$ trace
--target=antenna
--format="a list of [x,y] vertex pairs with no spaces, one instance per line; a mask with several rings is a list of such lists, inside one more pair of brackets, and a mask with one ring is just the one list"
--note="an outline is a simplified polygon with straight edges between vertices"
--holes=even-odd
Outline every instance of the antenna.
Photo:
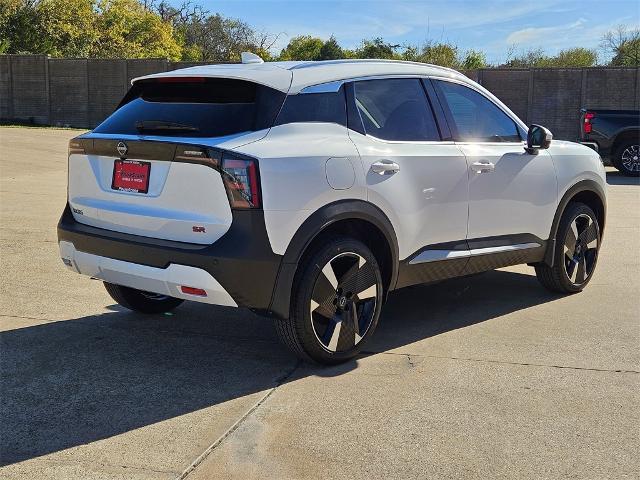
[[249,52],[242,52],[241,55],[241,63],[244,64],[259,64],[264,63],[263,59],[259,56],[253,53]]

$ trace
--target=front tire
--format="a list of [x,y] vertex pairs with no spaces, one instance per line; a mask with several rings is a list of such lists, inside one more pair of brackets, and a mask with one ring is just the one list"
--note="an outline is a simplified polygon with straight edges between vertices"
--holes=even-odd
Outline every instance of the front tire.
[[302,265],[294,281],[289,319],[276,319],[276,328],[281,341],[291,350],[302,359],[324,364],[337,364],[355,357],[376,329],[381,309],[384,289],[379,265],[370,250],[361,242],[347,238],[337,238],[326,243],[315,252]]
[[574,293],[582,291],[591,279],[596,266],[600,245],[600,227],[596,216],[592,209],[581,203],[570,203],[564,213],[559,224],[555,246],[553,268],[543,263],[534,265],[537,277],[543,286],[552,291],[563,293]]
[[150,314],[155,314],[168,312],[179,306],[184,300],[163,295],[139,290],[127,287],[104,282],[105,288],[114,301],[127,309],[141,313]]
[[637,138],[636,140],[629,140],[624,142],[616,148],[612,160],[612,164],[622,173],[627,176],[640,176],[640,142]]

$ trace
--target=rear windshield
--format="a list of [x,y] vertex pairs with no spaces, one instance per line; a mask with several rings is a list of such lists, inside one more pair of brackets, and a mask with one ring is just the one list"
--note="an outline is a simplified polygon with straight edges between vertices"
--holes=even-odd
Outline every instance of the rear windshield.
[[285,94],[274,89],[243,80],[190,77],[183,78],[170,77],[138,81],[130,89],[114,113],[93,130],[97,133],[116,134],[204,137],[216,137],[259,130],[271,127],[284,100]]

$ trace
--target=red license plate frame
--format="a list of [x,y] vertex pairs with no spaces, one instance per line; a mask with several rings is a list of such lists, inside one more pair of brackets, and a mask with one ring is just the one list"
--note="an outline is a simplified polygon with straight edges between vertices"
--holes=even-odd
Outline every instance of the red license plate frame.
[[113,190],[136,193],[148,194],[151,165],[151,162],[146,162],[134,160],[116,159],[114,163],[111,189]]

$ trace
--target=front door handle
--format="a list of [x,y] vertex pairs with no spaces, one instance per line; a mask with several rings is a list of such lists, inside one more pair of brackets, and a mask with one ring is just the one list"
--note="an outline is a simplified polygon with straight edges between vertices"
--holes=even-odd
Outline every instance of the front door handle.
[[471,167],[474,172],[479,174],[484,173],[488,173],[492,172],[495,168],[495,164],[488,161],[478,161],[480,162],[475,162],[471,164]]
[[400,170],[400,166],[396,163],[389,160],[381,160],[372,164],[371,169],[374,172],[380,175],[390,175],[395,173]]

